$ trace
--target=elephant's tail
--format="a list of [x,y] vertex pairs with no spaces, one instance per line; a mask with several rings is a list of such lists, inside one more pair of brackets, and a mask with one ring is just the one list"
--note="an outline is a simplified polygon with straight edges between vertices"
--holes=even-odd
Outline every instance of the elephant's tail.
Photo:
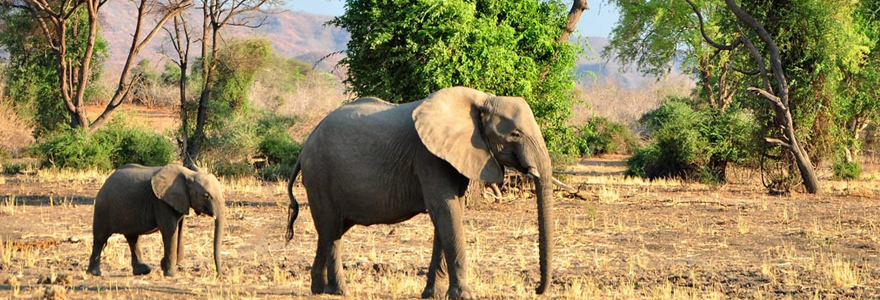
[[295,181],[301,170],[300,163],[298,159],[294,167],[293,173],[288,183],[288,195],[290,200],[288,217],[287,230],[285,237],[287,244],[292,239],[294,234],[293,227],[294,223],[298,216],[299,212],[299,206],[293,194],[293,185]]

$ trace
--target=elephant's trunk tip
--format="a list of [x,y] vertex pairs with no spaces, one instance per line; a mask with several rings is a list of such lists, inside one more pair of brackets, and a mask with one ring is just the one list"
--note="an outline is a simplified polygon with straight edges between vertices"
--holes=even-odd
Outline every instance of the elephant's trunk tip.
[[540,282],[538,287],[536,289],[536,294],[543,294],[546,290],[548,285],[549,285],[547,281],[545,280],[541,282]]

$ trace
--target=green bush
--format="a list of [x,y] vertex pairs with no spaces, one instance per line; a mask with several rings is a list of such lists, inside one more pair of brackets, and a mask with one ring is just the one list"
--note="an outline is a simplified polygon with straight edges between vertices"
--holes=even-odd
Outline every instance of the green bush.
[[635,135],[626,128],[623,124],[617,123],[603,117],[592,117],[589,121],[578,129],[578,138],[575,143],[581,156],[592,156],[606,154],[629,154],[634,148],[638,146],[638,140]]
[[95,168],[105,170],[111,169],[113,165],[110,159],[113,150],[112,146],[105,143],[100,143],[84,129],[69,129],[48,135],[43,142],[37,145],[36,149],[43,155],[42,164],[43,167],[54,167],[76,169],[84,169]]
[[860,163],[853,161],[851,162],[836,162],[833,166],[833,170],[835,178],[843,180],[856,180],[860,178],[861,172]]
[[258,171],[258,175],[265,180],[275,180],[288,178],[292,172],[294,166],[302,149],[302,145],[289,136],[288,129],[296,120],[288,117],[273,115],[269,115],[258,121],[258,133],[262,138],[259,144],[259,153],[266,158],[267,165]]
[[94,134],[100,143],[104,143],[113,147],[110,159],[114,168],[115,168],[131,163],[135,163],[148,166],[161,166],[171,163],[174,159],[176,150],[173,144],[163,136],[145,130],[145,129],[128,125],[121,118],[118,118]]
[[663,178],[679,178],[707,182],[724,182],[726,175],[726,169],[729,163],[740,163],[748,158],[756,130],[748,114],[732,108],[720,113],[705,107],[693,107],[691,99],[671,98],[663,102],[660,107],[645,114],[639,121],[648,131],[652,140],[650,144],[636,150],[634,155],[627,162],[628,166],[627,175],[645,177],[650,179]]
[[[301,150],[302,146],[288,135],[288,129],[295,123],[296,119],[291,117],[277,115],[271,112],[265,112],[246,111],[235,114],[227,127],[227,130],[210,135],[208,138],[202,160],[213,166],[216,175],[230,177],[243,177],[256,175],[266,180],[288,179]],[[248,161],[252,157],[264,157],[266,162],[255,166]],[[251,121],[256,118],[256,122]]]
[[173,161],[176,150],[172,143],[160,135],[126,124],[124,118],[117,118],[91,136],[87,131],[82,129],[61,131],[50,135],[40,144],[36,148],[43,157],[42,165],[64,168],[79,169],[93,168],[107,170],[131,163],[156,166],[168,164]]
[[253,176],[256,173],[253,167],[246,159],[239,161],[214,161],[212,169],[212,173],[217,176],[224,177],[240,178]]
[[13,175],[23,173],[24,171],[27,167],[25,164],[18,163],[14,163],[12,164],[4,164],[3,167],[3,172],[4,174]]

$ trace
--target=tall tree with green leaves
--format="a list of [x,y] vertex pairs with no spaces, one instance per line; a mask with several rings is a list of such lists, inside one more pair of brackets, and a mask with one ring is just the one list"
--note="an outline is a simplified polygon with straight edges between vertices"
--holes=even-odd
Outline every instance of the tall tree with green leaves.
[[[131,73],[131,69],[138,54],[167,21],[189,6],[191,0],[174,0],[167,2],[156,0],[138,0],[135,26],[127,59],[112,97],[101,114],[93,120],[89,120],[85,112],[85,97],[94,68],[93,63],[94,53],[99,45],[99,10],[107,0],[58,0],[54,1],[32,0],[1,0],[0,5],[14,13],[19,13],[30,18],[42,39],[42,47],[49,49],[50,56],[54,61],[55,74],[58,78],[56,84],[60,97],[54,101],[60,101],[69,117],[69,125],[73,128],[86,128],[93,133],[108,120],[113,111],[126,100],[136,79]],[[153,23],[145,20],[148,16],[155,18]],[[148,22],[153,26],[151,30],[146,30]]]
[[[37,126],[35,135],[40,136],[48,131],[52,131],[71,124],[71,116],[66,110],[59,87],[59,79],[57,57],[46,38],[41,32],[40,23],[32,16],[30,11],[2,5],[0,15],[0,45],[9,52],[9,67],[5,69],[10,99],[15,99],[15,107],[22,114],[30,117]],[[100,76],[102,63],[107,54],[108,45],[99,35],[95,41],[95,49],[92,53],[92,60],[98,63],[92,65],[90,80]],[[86,41],[82,36],[71,35],[64,41],[69,57],[83,57]],[[82,9],[72,13],[70,24],[72,31],[81,32],[88,30],[86,11]],[[76,61],[70,61],[72,68],[82,68]],[[94,93],[94,88],[84,92],[84,98]]]
[[[621,7],[621,21],[612,34],[612,46],[604,54],[615,53],[621,61],[635,63],[640,71],[655,74],[664,74],[676,59],[700,73],[701,97],[709,103],[731,101],[754,112],[769,142],[760,155],[776,156],[801,173],[804,185],[810,193],[818,191],[818,183],[811,171],[813,162],[825,159],[837,131],[833,119],[845,103],[837,95],[843,72],[856,68],[869,49],[864,30],[853,21],[859,1],[839,0],[745,0],[740,1],[728,0],[662,0],[658,1],[611,1]],[[789,150],[779,151],[777,145]]]
[[571,136],[566,121],[570,116],[574,87],[574,62],[580,49],[566,38],[587,5],[586,1],[576,1],[569,11],[561,1],[513,0],[463,0],[441,1],[429,0],[407,1],[354,0],[347,2],[345,13],[329,22],[350,31],[352,37],[346,52],[347,56],[339,63],[348,67],[346,81],[354,93],[363,96],[374,96],[397,103],[419,100],[436,90],[446,87],[462,85],[497,94],[523,97],[528,101],[544,131],[550,151],[568,153],[573,144],[566,140]]

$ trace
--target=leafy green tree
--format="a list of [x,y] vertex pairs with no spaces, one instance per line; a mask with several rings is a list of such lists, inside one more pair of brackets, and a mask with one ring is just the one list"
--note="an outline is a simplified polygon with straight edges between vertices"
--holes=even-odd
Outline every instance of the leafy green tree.
[[[550,151],[575,154],[577,150],[570,138],[574,131],[564,122],[570,117],[574,83],[574,63],[579,50],[575,44],[556,41],[571,32],[566,6],[559,1],[515,0],[469,0],[436,1],[430,0],[405,1],[356,0],[347,2],[345,13],[329,22],[350,31],[352,38],[348,45],[347,56],[339,63],[348,67],[346,82],[357,95],[374,96],[397,103],[419,100],[436,90],[450,86],[463,85],[500,95],[521,96],[529,102],[544,131]],[[586,8],[586,1],[577,1],[571,10],[578,13]]]
[[870,50],[863,60],[854,67],[843,69],[843,77],[836,96],[840,98],[835,101],[840,104],[833,124],[842,124],[841,133],[839,137],[839,147],[842,153],[835,162],[835,173],[840,177],[845,173],[857,175],[859,172],[838,172],[838,170],[852,170],[858,168],[858,162],[856,158],[860,155],[863,142],[861,133],[870,125],[880,123],[880,89],[875,88],[880,79],[880,1],[864,0],[860,1],[855,14],[855,25],[865,32]]
[[[257,73],[265,66],[271,55],[271,43],[265,39],[233,40],[226,46],[218,50],[215,65],[216,69],[213,73],[212,95],[213,99],[207,102],[206,110],[211,112],[204,116],[203,132],[197,134],[199,129],[194,122],[188,122],[184,128],[184,135],[190,138],[189,143],[193,144],[196,137],[201,136],[205,139],[200,143],[200,151],[232,146],[236,148],[248,148],[247,145],[242,145],[236,137],[249,135],[253,130],[252,125],[241,123],[247,123],[253,113],[247,96],[252,86]],[[192,120],[198,118],[199,110],[199,101],[187,101],[186,106],[186,118]],[[197,76],[192,79],[199,84],[205,79]],[[202,73],[198,68],[192,72],[197,75]],[[236,149],[226,149],[223,151],[233,151]]]
[[[29,11],[4,7],[0,10],[0,45],[9,52],[9,66],[6,70],[7,86],[10,98],[15,99],[16,109],[24,115],[31,116],[38,127],[35,133],[39,137],[47,132],[65,127],[71,123],[71,115],[67,113],[59,88],[59,79],[56,56],[45,37],[40,34],[40,24],[31,15]],[[98,63],[93,64],[90,74],[91,80],[100,77],[103,61],[108,55],[108,46],[102,37],[97,36],[91,59]],[[66,40],[68,55],[72,57],[83,57],[86,42],[83,37],[70,35]],[[73,31],[88,31],[86,12],[82,9],[75,12],[72,16]],[[85,91],[84,98],[97,92],[94,87]],[[79,68],[78,61],[72,61],[74,68]]]
[[[142,0],[136,1],[137,12],[131,45],[115,90],[103,112],[92,121],[87,116],[84,109],[86,96],[95,67],[100,65],[100,61],[93,61],[96,51],[100,51],[99,21],[100,9],[106,0],[56,1],[24,0],[0,0],[0,4],[6,11],[30,19],[31,24],[38,24],[31,33],[37,33],[41,38],[39,47],[47,49],[56,69],[58,96],[54,101],[59,101],[69,116],[69,125],[73,128],[89,128],[89,132],[93,133],[108,120],[110,115],[128,98],[134,80],[131,71],[134,59],[164,25],[167,21],[191,5],[189,0],[170,1]],[[153,23],[144,20],[148,13],[156,18]],[[153,25],[152,30],[144,32],[145,24]]]
[[872,46],[865,26],[858,19],[866,10],[859,9],[860,1],[838,0],[744,0],[740,1],[728,0],[660,0],[656,1],[611,1],[621,7],[621,21],[612,34],[612,46],[605,54],[617,53],[622,61],[635,63],[642,72],[664,75],[673,61],[679,60],[700,74],[701,99],[723,110],[728,100],[753,111],[765,137],[772,142],[759,150],[766,156],[780,145],[793,150],[780,152],[783,163],[800,170],[807,190],[817,190],[815,176],[809,174],[813,161],[820,162],[832,149],[839,135],[838,122],[834,122],[853,99],[840,96],[840,86],[846,73],[857,70]]

